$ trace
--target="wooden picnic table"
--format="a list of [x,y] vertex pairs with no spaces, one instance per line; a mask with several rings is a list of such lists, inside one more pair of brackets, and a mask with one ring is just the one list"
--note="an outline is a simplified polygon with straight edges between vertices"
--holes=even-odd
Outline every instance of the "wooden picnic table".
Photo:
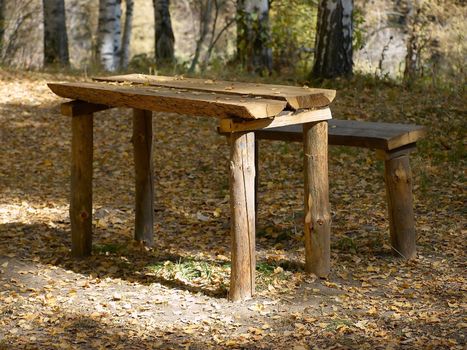
[[135,239],[153,246],[154,200],[152,141],[152,112],[173,112],[177,114],[215,117],[219,119],[219,131],[230,134],[230,200],[231,214],[232,264],[229,296],[231,300],[243,300],[253,296],[255,289],[255,155],[254,130],[290,125],[303,124],[304,154],[304,207],[305,263],[306,271],[324,277],[328,275],[330,268],[330,216],[328,188],[328,157],[327,120],[331,118],[329,106],[335,96],[335,90],[277,85],[261,84],[131,74],[119,76],[94,78],[92,82],[66,83],[48,83],[49,88],[59,96],[74,100],[62,104],[61,109],[63,115],[72,117],[72,151],[70,216],[72,236],[72,254],[76,257],[90,256],[92,245],[92,170],[93,148],[93,113],[113,107],[128,107],[133,109],[133,137],[135,168]]

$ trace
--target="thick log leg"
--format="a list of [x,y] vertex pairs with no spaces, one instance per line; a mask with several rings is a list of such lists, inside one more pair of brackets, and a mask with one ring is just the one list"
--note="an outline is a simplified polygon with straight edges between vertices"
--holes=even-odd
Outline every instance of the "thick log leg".
[[392,247],[396,254],[404,258],[409,259],[416,256],[416,236],[413,207],[412,184],[412,177],[408,153],[394,158],[385,160],[385,177],[387,196],[391,241]]
[[257,230],[258,226],[258,211],[259,199],[258,195],[259,187],[259,140],[255,138],[255,143],[254,141],[255,147],[254,157],[255,171],[255,187],[254,191],[255,201],[255,227]]
[[231,213],[232,264],[229,299],[233,301],[245,300],[252,297],[255,291],[255,270],[256,266],[255,255],[255,164],[254,156],[255,149],[253,132],[241,132],[237,133],[232,133],[230,137],[230,191]]
[[92,175],[93,171],[92,167],[93,155],[93,116],[91,113],[72,117],[72,155],[71,178],[71,191],[70,216],[72,235],[72,255],[75,257],[82,257],[91,255],[92,243]]
[[305,270],[310,273],[313,273],[320,277],[326,277],[330,271],[330,226],[331,220],[330,215],[329,196],[328,173],[328,126],[326,121],[322,122],[303,124],[304,152],[304,169],[305,181],[304,198],[305,202],[304,223],[305,247]]
[[133,114],[133,135],[132,140],[134,148],[135,180],[135,240],[142,242],[148,246],[152,246],[154,242],[153,232],[154,216],[154,183],[153,172],[152,149],[152,111],[134,109]]

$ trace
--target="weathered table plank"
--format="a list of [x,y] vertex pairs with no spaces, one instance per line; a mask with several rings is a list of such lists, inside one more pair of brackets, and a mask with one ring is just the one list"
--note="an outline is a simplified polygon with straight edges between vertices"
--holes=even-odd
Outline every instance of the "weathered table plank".
[[285,101],[217,94],[194,91],[185,91],[173,89],[138,86],[123,86],[101,83],[48,83],[49,88],[56,94],[62,97],[81,100],[92,103],[108,105],[116,107],[125,107],[164,112],[171,112],[190,115],[209,116],[223,118],[235,118],[254,119],[274,117],[286,108]]
[[287,102],[290,108],[295,109],[300,109],[321,108],[329,105],[334,99],[336,94],[336,90],[281,85],[261,84],[237,82],[175,77],[159,76],[136,74],[130,74],[108,77],[94,77],[93,80],[100,81],[126,82],[154,86],[160,86],[187,89],[199,91],[212,92],[235,95],[250,95],[257,96],[269,99],[282,100]]

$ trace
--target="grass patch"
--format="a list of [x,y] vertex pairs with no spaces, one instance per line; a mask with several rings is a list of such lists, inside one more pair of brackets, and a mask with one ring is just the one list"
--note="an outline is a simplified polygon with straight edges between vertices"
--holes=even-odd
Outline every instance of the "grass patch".
[[[228,288],[231,270],[231,264],[223,262],[221,263],[213,261],[201,261],[193,259],[180,259],[176,261],[165,260],[157,262],[147,266],[146,271],[168,281],[177,281],[194,286],[204,286],[209,289],[226,291]],[[273,264],[265,262],[261,262],[256,265],[256,284],[258,291],[267,289],[269,285],[279,281],[285,281],[289,279],[291,273],[285,270],[277,264]]]
[[199,291],[201,287],[205,293],[216,295],[225,295],[228,289],[230,273],[230,264],[222,263],[214,261],[202,261],[188,258],[184,259],[181,258],[175,261],[167,260],[154,263],[146,267],[146,274],[155,276],[160,279],[174,285],[183,285],[194,291]]
[[343,319],[334,319],[326,326],[326,330],[329,331],[335,331],[345,326],[349,327],[353,326],[353,322]]
[[345,236],[341,238],[332,246],[343,252],[347,252],[352,254],[356,254],[357,252],[357,245],[352,237]]
[[214,271],[220,268],[220,266],[212,262],[200,261],[188,259],[188,260],[179,259],[178,261],[174,262],[170,261],[158,262],[147,267],[147,269],[170,279],[177,279],[187,281],[192,281],[196,279],[204,279],[211,282]]
[[285,281],[289,279],[292,273],[286,271],[280,266],[276,264],[273,264],[265,262],[261,262],[256,264],[256,286],[258,291],[266,290],[269,285],[273,285],[277,282]]

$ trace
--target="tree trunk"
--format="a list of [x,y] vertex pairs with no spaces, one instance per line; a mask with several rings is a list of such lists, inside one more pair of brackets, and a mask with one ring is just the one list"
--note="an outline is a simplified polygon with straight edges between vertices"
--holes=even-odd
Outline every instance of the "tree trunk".
[[120,23],[121,13],[121,0],[99,0],[99,14],[98,27],[97,50],[97,57],[103,69],[110,71],[114,71],[119,67],[120,47],[120,42],[121,27]]
[[200,21],[199,36],[196,45],[195,54],[190,66],[189,71],[190,73],[194,72],[197,64],[198,64],[202,46],[208,33],[209,29],[209,25],[211,21],[212,9],[212,5],[213,1],[211,0],[200,1],[200,15],[199,17]]
[[3,40],[5,24],[5,0],[0,0],[0,57],[2,57]]
[[240,63],[249,71],[255,71],[259,73],[271,72],[272,68],[272,50],[270,46],[269,7],[269,0],[238,0],[237,5],[237,57]]
[[420,6],[419,1],[407,1],[407,28],[408,32],[407,41],[407,51],[405,59],[404,80],[406,84],[412,84],[415,80],[417,76],[418,72],[419,48],[418,32],[420,28],[419,28],[419,20]]
[[155,58],[157,64],[163,64],[172,63],[174,60],[174,46],[175,40],[172,28],[169,6],[170,4],[170,0],[153,0],[155,24]]
[[124,27],[122,40],[120,60],[120,69],[126,69],[128,66],[130,54],[130,44],[132,28],[133,14],[134,0],[126,0],[126,7]]
[[93,9],[89,2],[84,2],[81,0],[66,0],[67,28],[69,29],[67,30],[69,46],[69,54],[71,58],[71,64],[78,66],[80,68],[84,68],[91,58],[93,45],[92,45],[94,30],[92,28],[91,19],[89,14]]
[[311,76],[313,78],[324,78],[329,79],[344,76],[349,76],[352,74],[353,64],[352,40],[353,26],[352,22],[353,0],[320,0],[318,11],[318,18],[316,42],[316,52],[315,61]]
[[51,65],[58,64],[62,66],[68,66],[69,64],[68,41],[66,27],[66,22],[64,0],[43,0],[44,38],[44,65]]

